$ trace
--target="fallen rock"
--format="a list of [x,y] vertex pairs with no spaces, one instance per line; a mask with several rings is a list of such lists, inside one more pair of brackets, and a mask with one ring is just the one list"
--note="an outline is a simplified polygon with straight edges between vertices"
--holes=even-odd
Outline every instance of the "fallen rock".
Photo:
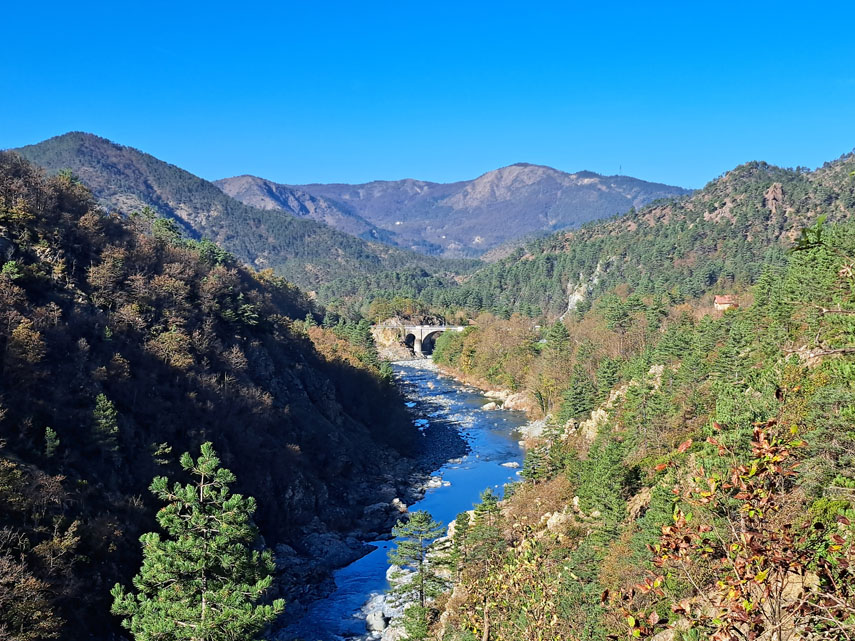
[[538,438],[542,436],[548,420],[544,418],[529,423],[519,428],[519,432],[523,435],[525,439],[529,439]]
[[487,403],[481,407],[482,410],[487,411],[495,410],[499,407],[497,403],[493,402],[489,402]]
[[560,532],[566,529],[566,528],[573,519],[572,515],[561,512],[556,512],[547,519],[546,526],[550,532]]
[[501,466],[509,468],[515,469],[520,467],[520,463],[515,461],[509,461],[511,462],[506,462],[501,464]]
[[604,409],[600,408],[591,412],[590,418],[581,422],[578,428],[579,433],[587,440],[591,442],[595,439],[600,428],[605,424],[608,419],[608,414]]
[[403,627],[396,625],[388,627],[384,630],[381,641],[403,641],[406,637],[406,633]]
[[438,476],[431,476],[425,484],[425,487],[429,489],[434,488],[438,488],[443,486],[443,481],[442,477]]
[[529,409],[531,405],[527,394],[523,392],[519,392],[508,396],[503,405],[504,409],[519,410],[524,411]]
[[332,533],[314,533],[308,535],[304,540],[304,544],[310,557],[320,560],[326,566],[332,568],[342,567],[360,558],[373,548],[362,543],[358,548],[352,548],[339,537]]
[[386,514],[390,509],[390,504],[386,503],[380,502],[365,507],[363,512],[366,517],[377,517]]

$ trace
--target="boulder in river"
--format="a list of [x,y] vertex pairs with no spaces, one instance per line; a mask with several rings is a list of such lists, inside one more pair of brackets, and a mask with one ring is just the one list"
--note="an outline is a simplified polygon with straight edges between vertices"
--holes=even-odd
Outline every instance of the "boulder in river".
[[384,615],[382,610],[375,610],[368,613],[366,617],[366,627],[369,632],[381,632],[385,630],[388,624],[388,621]]

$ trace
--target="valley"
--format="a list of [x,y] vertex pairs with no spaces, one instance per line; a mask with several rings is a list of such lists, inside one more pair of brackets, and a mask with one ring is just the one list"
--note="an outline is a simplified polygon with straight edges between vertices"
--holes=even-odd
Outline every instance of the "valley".
[[[173,203],[163,215],[104,163],[78,164],[109,149],[113,163],[141,162],[139,152],[71,134],[65,140],[77,170],[45,172],[14,153],[0,153],[0,304],[3,354],[0,393],[0,506],[4,514],[0,582],[29,577],[11,612],[26,628],[40,616],[42,638],[113,637],[121,624],[109,611],[133,618],[133,601],[119,599],[140,563],[140,546],[164,513],[146,490],[153,477],[187,478],[184,456],[210,443],[236,477],[235,489],[257,499],[254,544],[270,550],[265,598],[268,636],[276,639],[532,638],[605,639],[615,633],[653,639],[679,626],[709,635],[746,626],[742,612],[767,611],[763,580],[792,581],[787,565],[798,555],[813,583],[796,613],[791,598],[776,602],[801,628],[827,629],[823,613],[846,622],[849,574],[840,574],[855,547],[850,528],[853,394],[851,374],[855,190],[852,154],[812,171],[782,169],[759,162],[741,165],[697,191],[532,241],[493,262],[451,261],[365,241],[303,216],[234,203],[209,183],[197,182],[195,212],[211,208],[210,217],[190,215],[165,179],[155,191]],[[696,574],[677,575],[674,557],[652,556],[680,530],[685,558],[727,583],[734,576],[729,555],[703,542],[705,528],[732,521],[744,501],[774,501],[749,522],[758,544],[786,550],[786,556],[748,560],[754,578],[740,583],[738,604],[726,592],[698,592]],[[432,572],[437,588],[418,608],[388,571],[387,554],[409,544],[406,536],[392,536],[423,510],[453,528],[454,536],[420,541],[425,558],[406,572]],[[271,270],[236,236],[207,236],[198,230],[232,229],[237,213],[266,225],[264,216],[286,217],[291,242],[305,246]],[[722,615],[714,618],[696,604],[711,593]],[[149,186],[163,166],[148,158]],[[774,538],[780,518],[794,539]],[[766,630],[769,618],[754,618],[749,625]],[[638,592],[648,579],[665,587]]]

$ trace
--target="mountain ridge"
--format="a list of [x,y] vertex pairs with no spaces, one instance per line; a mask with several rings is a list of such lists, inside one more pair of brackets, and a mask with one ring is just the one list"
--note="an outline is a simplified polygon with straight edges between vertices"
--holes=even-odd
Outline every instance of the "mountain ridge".
[[[213,184],[183,169],[137,149],[85,132],[70,132],[13,151],[52,173],[68,168],[92,191],[103,207],[128,213],[149,205],[161,214],[173,218],[192,236],[210,238],[256,269],[272,268],[302,287],[313,289],[336,276],[413,266],[437,269],[441,267],[436,260],[378,242],[365,240],[306,217],[252,207],[230,197]],[[324,210],[323,202],[309,203],[318,210]]]
[[[245,203],[294,211],[294,203],[270,200],[270,193],[281,189],[291,195],[297,192],[307,194],[341,210],[343,217],[365,221],[388,235],[385,239],[377,232],[373,237],[418,251],[451,257],[478,256],[504,244],[530,236],[578,226],[587,222],[620,214],[660,198],[687,195],[690,190],[624,176],[605,176],[586,170],[568,173],[546,165],[519,162],[485,172],[473,179],[444,183],[409,178],[398,180],[377,180],[359,184],[337,183],[284,184],[258,177],[239,176],[213,181],[217,186]],[[255,187],[254,193],[244,188],[250,177]]]

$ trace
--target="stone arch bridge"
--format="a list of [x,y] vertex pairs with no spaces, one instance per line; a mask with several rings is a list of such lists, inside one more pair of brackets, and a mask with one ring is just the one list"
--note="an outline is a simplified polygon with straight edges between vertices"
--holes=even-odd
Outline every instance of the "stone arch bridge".
[[390,342],[390,338],[394,336],[398,343],[402,343],[412,350],[417,357],[425,357],[432,354],[436,338],[442,333],[448,331],[462,331],[465,326],[432,325],[384,324],[372,325],[372,331],[378,344]]

